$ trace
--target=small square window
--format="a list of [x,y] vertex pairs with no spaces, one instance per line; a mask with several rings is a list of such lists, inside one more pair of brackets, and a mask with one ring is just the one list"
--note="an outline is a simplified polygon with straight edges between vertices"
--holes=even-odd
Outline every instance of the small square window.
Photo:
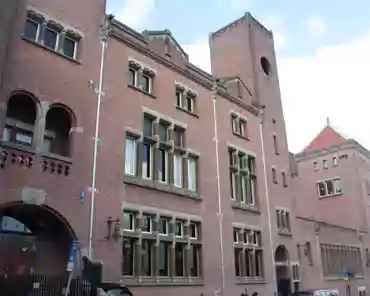
[[132,213],[125,212],[124,215],[124,219],[123,226],[124,230],[129,231],[134,231],[135,229],[135,215]]
[[147,233],[151,233],[152,231],[152,217],[148,216],[144,216],[143,219],[143,223],[142,232]]
[[181,221],[176,221],[175,224],[175,236],[178,237],[182,237],[183,235],[183,222]]
[[195,223],[190,223],[189,228],[189,230],[190,238],[194,239],[198,239],[198,225]]
[[27,19],[25,24],[24,33],[24,37],[26,37],[26,38],[37,42],[38,40],[39,30],[40,24],[37,22],[33,20],[29,19]]
[[160,218],[159,221],[159,234],[163,235],[167,235],[168,233],[168,220],[165,218]]
[[65,37],[64,42],[64,46],[63,50],[64,54],[65,55],[73,59],[75,59],[76,51],[76,41],[68,37]]
[[44,35],[44,44],[45,46],[50,48],[54,50],[58,49],[57,48],[58,38],[58,33],[54,30],[50,28],[46,28]]

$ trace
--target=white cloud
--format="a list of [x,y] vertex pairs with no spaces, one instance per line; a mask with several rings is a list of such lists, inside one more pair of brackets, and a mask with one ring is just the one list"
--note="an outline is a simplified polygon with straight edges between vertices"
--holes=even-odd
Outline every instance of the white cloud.
[[307,30],[310,35],[316,38],[320,37],[324,35],[328,32],[329,29],[324,19],[319,16],[315,16],[311,18],[310,18],[307,23]]
[[[370,68],[370,32],[344,43],[320,48],[312,55],[306,56],[278,57],[279,76],[290,150],[294,152],[299,152],[310,142],[325,125],[327,116],[329,116],[332,124],[347,136],[355,138],[366,147],[370,148],[370,139],[367,126],[370,126],[370,118],[369,114],[370,106],[370,77],[368,69]],[[190,46],[185,46],[185,50],[189,53],[191,62],[210,72],[208,40],[201,40]]]
[[155,8],[155,0],[122,0],[122,6],[115,13],[116,18],[120,21],[129,26],[137,30],[142,30],[145,25],[147,21],[150,14]]
[[275,50],[278,51],[284,48],[288,45],[288,39],[286,35],[278,32],[276,33],[274,33],[274,40]]

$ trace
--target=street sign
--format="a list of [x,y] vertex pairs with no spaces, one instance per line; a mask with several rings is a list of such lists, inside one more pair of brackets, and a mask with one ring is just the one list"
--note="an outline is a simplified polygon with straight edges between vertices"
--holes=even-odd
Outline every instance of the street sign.
[[79,247],[80,249],[79,242],[76,240],[75,239],[72,243],[71,249],[67,266],[67,269],[65,269],[69,272],[72,272],[76,263],[77,263],[78,256]]

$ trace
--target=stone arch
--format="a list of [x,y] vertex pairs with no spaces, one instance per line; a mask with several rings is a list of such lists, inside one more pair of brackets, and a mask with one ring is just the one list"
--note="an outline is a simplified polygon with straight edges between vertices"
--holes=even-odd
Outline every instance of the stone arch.
[[43,141],[43,149],[45,152],[49,152],[63,156],[67,157],[71,157],[72,141],[71,130],[76,124],[76,117],[74,113],[70,108],[63,104],[59,103],[55,103],[50,106],[46,114],[45,123],[45,131]]
[[275,262],[279,262],[284,263],[289,262],[289,255],[288,251],[285,246],[281,245],[280,245],[276,248],[275,253]]
[[282,245],[279,245],[275,250],[275,256],[274,254],[275,264],[276,278],[278,291],[278,295],[281,296],[286,296],[290,295],[291,289],[291,279],[290,264],[289,253],[286,247]]

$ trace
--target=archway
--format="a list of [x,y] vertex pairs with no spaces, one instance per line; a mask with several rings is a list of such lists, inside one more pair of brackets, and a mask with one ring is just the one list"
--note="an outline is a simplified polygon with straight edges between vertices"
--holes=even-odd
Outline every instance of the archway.
[[68,263],[69,255],[72,243],[77,237],[66,220],[59,214],[47,206],[42,206],[27,204],[19,202],[0,206],[0,273],[19,275],[28,274],[31,272],[39,274],[58,275],[64,273]]
[[276,276],[278,292],[278,296],[286,296],[290,295],[291,291],[291,287],[290,270],[289,254],[287,250],[284,246],[281,245],[276,248],[275,253],[275,260]]

